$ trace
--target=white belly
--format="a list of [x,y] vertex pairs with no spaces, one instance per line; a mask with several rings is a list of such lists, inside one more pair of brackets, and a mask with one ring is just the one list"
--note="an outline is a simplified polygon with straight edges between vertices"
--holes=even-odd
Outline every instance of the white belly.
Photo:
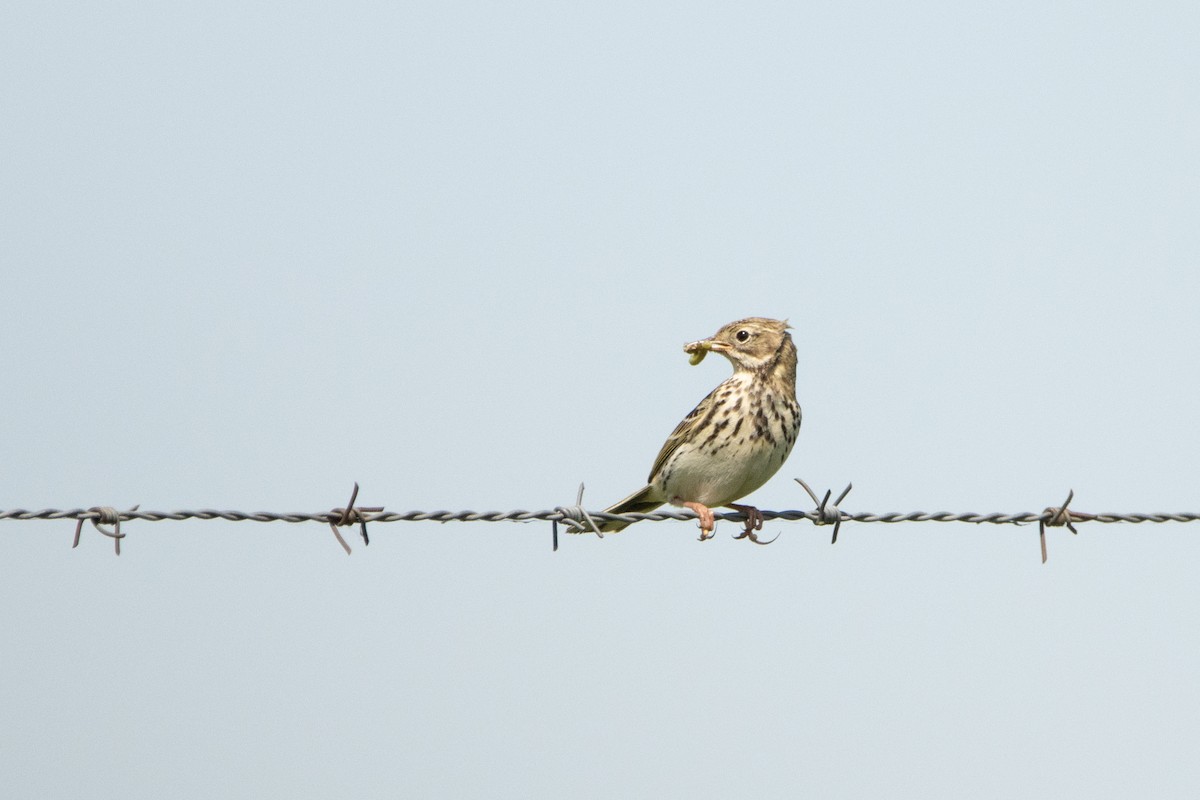
[[655,482],[662,495],[668,502],[677,505],[687,502],[697,502],[710,507],[724,506],[740,499],[758,489],[777,472],[786,459],[791,449],[791,445],[782,434],[773,442],[761,439],[736,441],[717,451],[688,444],[681,445],[669,460]]
[[713,507],[723,506],[736,501],[755,491],[771,477],[781,462],[778,458],[771,459],[767,453],[756,455],[752,463],[739,464],[698,454],[694,452],[679,455],[675,465],[679,471],[663,484],[663,493],[670,503],[677,505],[690,501]]

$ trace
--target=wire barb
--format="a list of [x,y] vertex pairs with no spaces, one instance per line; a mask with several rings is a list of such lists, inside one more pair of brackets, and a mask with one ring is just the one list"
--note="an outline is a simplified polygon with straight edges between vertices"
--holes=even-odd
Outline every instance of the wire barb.
[[1067,510],[1073,499],[1074,493],[1072,488],[1061,507],[1047,507],[1039,519],[1039,535],[1041,550],[1042,564],[1046,563],[1048,558],[1045,530],[1048,527],[1067,527],[1073,535],[1077,535],[1078,531],[1074,526],[1074,522],[1094,521],[1100,517],[1099,515]]
[[816,505],[815,516],[812,522],[816,525],[834,524],[834,528],[830,544],[836,544],[842,521],[852,517],[839,509],[840,504],[852,490],[853,484],[849,483],[834,502],[830,505],[829,501],[833,490],[827,490],[823,498],[819,501],[811,488],[800,478],[793,479],[802,486]]
[[331,510],[328,522],[335,537],[348,556],[351,554],[351,548],[339,532],[338,526],[357,524],[361,525],[361,535],[365,545],[369,545],[369,538],[367,530],[367,518],[364,514],[373,513],[380,513],[384,511],[384,507],[356,507],[355,503],[359,490],[359,484],[355,481],[349,502],[345,508],[335,508]]
[[557,525],[559,520],[568,525],[570,533],[583,533],[594,532],[598,538],[603,539],[603,534],[588,511],[582,505],[582,501],[585,485],[581,482],[578,488],[576,502],[574,506],[558,506],[553,511],[560,516],[551,519],[552,523],[553,550],[558,551],[558,529]]
[[[119,557],[121,553],[121,539],[125,538],[125,534],[121,532],[121,519],[122,513],[109,506],[98,506],[91,508],[76,518],[77,522],[74,533],[72,549],[77,548],[80,541],[82,528],[84,521],[90,521],[95,529],[105,536],[114,539],[114,554]],[[138,510],[139,505],[135,505],[124,514],[130,515]],[[112,526],[110,530],[102,526]]]

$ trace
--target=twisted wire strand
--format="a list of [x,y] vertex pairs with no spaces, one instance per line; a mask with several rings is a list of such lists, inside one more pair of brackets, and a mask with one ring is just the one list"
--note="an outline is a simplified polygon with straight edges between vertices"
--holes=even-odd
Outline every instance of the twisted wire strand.
[[[121,555],[122,521],[209,520],[298,523],[319,522],[327,524],[336,540],[348,556],[353,551],[338,527],[359,525],[364,544],[369,544],[368,524],[390,522],[502,522],[548,521],[552,523],[552,547],[558,551],[560,521],[570,533],[604,535],[595,520],[628,522],[686,521],[699,519],[691,509],[672,509],[643,513],[614,514],[603,511],[591,512],[582,506],[584,486],[580,484],[574,505],[539,511],[429,511],[389,512],[382,506],[356,506],[360,486],[355,483],[347,506],[320,512],[249,512],[206,509],[167,512],[143,510],[137,505],[122,512],[110,506],[95,506],[88,509],[0,510],[0,520],[76,520],[72,548],[78,547],[84,522],[90,522],[99,533],[113,540],[115,555]],[[1069,509],[1075,493],[1070,491],[1061,506],[1050,506],[1039,512],[1002,513],[896,512],[881,514],[866,512],[851,513],[839,508],[854,486],[849,483],[834,501],[830,489],[821,499],[801,478],[795,479],[815,504],[814,510],[765,511],[750,509],[713,513],[714,520],[746,522],[746,529],[734,539],[748,538],[756,544],[769,544],[775,539],[760,541],[754,533],[767,520],[809,521],[816,526],[833,525],[831,543],[836,544],[842,523],[956,522],[1022,525],[1037,522],[1042,563],[1048,559],[1046,527],[1066,527],[1072,534],[1078,533],[1074,523],[1096,521],[1105,523],[1184,522],[1200,521],[1200,513],[1110,513],[1094,514]],[[746,515],[746,510],[755,512],[756,520]]]
[[[133,520],[146,521],[223,520],[232,522],[345,523],[344,509],[319,512],[250,512],[212,509],[161,511],[132,509],[117,511],[116,516],[121,522]],[[394,512],[359,512],[359,518],[367,523],[412,522],[520,522],[543,521],[571,523],[573,516],[565,509],[531,511],[526,510],[496,511],[445,510]],[[955,522],[981,524],[1027,524],[1037,522],[1055,524],[1060,508],[1049,508],[1040,512],[1000,513],[908,512],[873,513],[840,511],[841,521],[867,523],[935,522]],[[1123,513],[1106,512],[1071,517],[1073,522],[1132,523],[1200,522],[1200,512],[1156,513]],[[0,509],[0,520],[64,520],[107,521],[105,514],[97,509]],[[585,513],[598,521],[652,522],[697,520],[697,515],[688,509],[639,513],[613,514],[592,510]],[[761,510],[763,520],[808,521],[818,524],[828,521],[819,510]],[[713,513],[716,520],[743,521],[747,518],[740,512]]]

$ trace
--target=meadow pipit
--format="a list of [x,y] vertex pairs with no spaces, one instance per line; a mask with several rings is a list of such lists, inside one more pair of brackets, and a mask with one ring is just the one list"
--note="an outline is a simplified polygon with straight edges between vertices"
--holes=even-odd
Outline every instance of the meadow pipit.
[[[762,486],[784,463],[796,440],[801,423],[801,411],[795,397],[797,353],[784,321],[753,317],[726,324],[712,337],[683,346],[695,365],[710,351],[722,354],[733,364],[734,374],[718,386],[685,417],[667,439],[653,465],[646,486],[606,510],[610,513],[649,512],[667,502],[692,509],[699,517],[702,540],[712,538],[715,525],[712,507],[728,506],[747,515],[746,529],[738,536],[762,544],[754,532],[762,529],[763,519],[757,508],[734,503]],[[602,532],[617,532],[631,523],[608,521],[598,525]]]

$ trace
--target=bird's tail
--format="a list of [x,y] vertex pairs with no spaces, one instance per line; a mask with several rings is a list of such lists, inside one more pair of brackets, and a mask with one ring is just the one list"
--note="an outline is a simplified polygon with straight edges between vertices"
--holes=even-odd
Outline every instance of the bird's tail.
[[[608,513],[617,514],[631,513],[646,513],[654,510],[663,505],[663,500],[653,499],[654,492],[651,486],[647,485],[633,494],[604,510]],[[597,522],[598,527],[602,533],[618,532],[633,523],[616,521]]]

